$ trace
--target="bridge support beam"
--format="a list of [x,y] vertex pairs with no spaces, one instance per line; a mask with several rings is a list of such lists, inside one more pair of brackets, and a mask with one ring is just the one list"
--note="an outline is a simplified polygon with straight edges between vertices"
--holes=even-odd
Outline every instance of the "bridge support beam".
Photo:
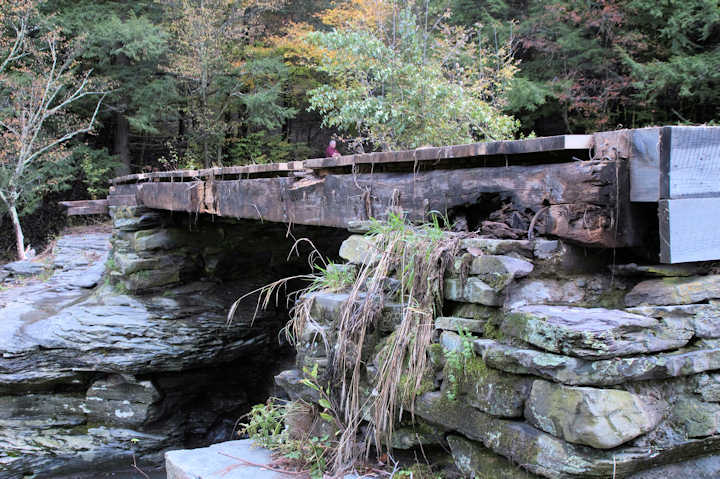
[[448,169],[407,172],[314,175],[297,178],[292,176],[242,179],[208,178],[204,181],[160,181],[116,186],[109,199],[116,195],[127,196],[134,191],[137,203],[150,208],[191,213],[205,213],[224,217],[318,226],[345,228],[351,223],[372,218],[383,219],[392,211],[402,211],[410,220],[423,221],[431,212],[450,213],[453,209],[479,206],[489,194],[497,194],[517,211],[538,214],[537,234],[550,234],[590,246],[611,247],[633,246],[641,243],[641,233],[635,225],[629,207],[629,179],[626,162],[621,161],[579,161],[571,163],[483,168]]

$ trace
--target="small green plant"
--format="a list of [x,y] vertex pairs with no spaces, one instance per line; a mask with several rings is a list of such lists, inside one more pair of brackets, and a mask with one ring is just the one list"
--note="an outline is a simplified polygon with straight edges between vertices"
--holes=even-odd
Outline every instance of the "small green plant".
[[253,406],[247,416],[248,422],[242,424],[242,431],[255,441],[260,446],[270,449],[275,449],[288,439],[284,433],[284,419],[286,412],[286,405],[276,398],[269,398],[266,403]]
[[106,264],[106,269],[110,271],[114,271],[118,268],[117,267],[114,257],[110,256],[107,260],[105,266]]
[[467,363],[474,357],[473,339],[472,335],[461,327],[458,327],[458,332],[461,339],[461,344],[462,348],[459,350],[445,350],[446,367],[445,368],[445,378],[449,384],[446,390],[446,397],[450,400],[454,401],[459,393],[460,382],[464,376]]
[[130,290],[126,287],[124,283],[120,282],[117,282],[113,287],[114,292],[120,295],[126,295],[130,294]]
[[[278,453],[289,460],[301,470],[307,471],[312,479],[321,479],[329,466],[329,458],[336,447],[336,442],[328,433],[320,436],[310,435],[302,438],[292,437],[285,426],[286,420],[290,413],[291,403],[287,403],[275,398],[270,398],[266,403],[254,406],[248,414],[248,422],[241,425],[244,432],[259,445]],[[331,403],[329,388],[321,386],[318,377],[318,369],[316,364],[312,369],[304,368],[305,377],[300,383],[317,392],[319,397],[318,402],[321,409],[317,414],[323,420],[333,425],[338,432],[342,426],[337,419],[337,414]],[[313,405],[312,410],[317,412],[317,408]]]
[[355,279],[356,270],[351,265],[341,264],[337,264],[329,260],[325,266],[315,265],[315,268],[318,272],[317,276],[311,286],[311,290],[321,290],[334,292],[346,289],[352,285]]
[[300,382],[304,385],[316,391],[319,395],[318,404],[324,409],[319,414],[322,419],[342,429],[342,425],[340,422],[336,411],[331,402],[330,390],[329,386],[321,386],[318,376],[318,366],[316,363],[312,369],[306,367],[302,369],[306,377]]

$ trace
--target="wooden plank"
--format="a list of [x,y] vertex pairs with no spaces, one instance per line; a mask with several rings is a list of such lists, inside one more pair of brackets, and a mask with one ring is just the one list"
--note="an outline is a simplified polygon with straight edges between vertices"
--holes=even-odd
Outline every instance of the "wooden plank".
[[107,199],[102,199],[100,200],[88,200],[66,201],[62,201],[57,203],[62,206],[67,208],[76,207],[100,207],[109,205]]
[[720,225],[720,196],[710,198],[691,198],[664,200],[660,201],[658,210],[660,225],[660,258],[661,262],[670,264],[697,261],[720,260],[720,234],[718,234],[718,225]]
[[665,199],[708,197],[720,196],[720,127],[691,127],[674,126],[662,128],[660,134],[660,148],[659,152],[661,173],[660,188],[660,198]]
[[154,172],[145,174],[149,179],[162,178],[177,178],[181,179],[188,178],[194,178],[199,176],[199,170],[173,170],[171,171]]
[[136,195],[139,188],[139,184],[133,183],[127,184],[121,184],[115,185],[110,187],[110,191],[108,196],[121,195]]
[[100,214],[104,215],[108,214],[108,205],[95,205],[93,206],[87,206],[69,207],[67,210],[67,216],[80,215],[95,215]]
[[630,200],[636,202],[656,202],[660,199],[659,186],[660,181],[659,140],[660,128],[645,128],[632,131],[630,166],[631,183]]
[[439,147],[426,147],[413,150],[390,152],[379,152],[344,156],[332,158],[324,158],[308,159],[303,162],[305,168],[317,169],[350,166],[358,164],[374,164],[425,161],[433,161],[442,159],[463,158],[498,155],[511,155],[555,151],[588,149],[592,147],[593,141],[592,135],[561,135],[557,136],[520,140],[498,141]]

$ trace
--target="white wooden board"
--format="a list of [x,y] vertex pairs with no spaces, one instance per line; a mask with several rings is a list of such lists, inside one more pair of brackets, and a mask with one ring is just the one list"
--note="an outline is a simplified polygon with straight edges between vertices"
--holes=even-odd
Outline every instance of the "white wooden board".
[[660,260],[664,263],[679,263],[697,261],[715,260],[720,259],[720,196],[711,198],[692,198],[665,200],[659,201],[660,240],[661,244]]
[[720,196],[720,127],[673,127],[663,127],[660,133],[660,161],[661,169],[660,198],[667,199]]
[[645,128],[643,129],[632,130],[631,136],[630,169],[630,179],[631,183],[630,200],[634,202],[657,202],[660,198],[660,173],[658,145],[660,128]]

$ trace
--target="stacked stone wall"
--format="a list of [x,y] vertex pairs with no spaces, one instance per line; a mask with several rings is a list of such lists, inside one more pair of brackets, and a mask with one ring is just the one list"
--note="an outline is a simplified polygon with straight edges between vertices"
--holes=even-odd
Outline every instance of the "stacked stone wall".
[[[436,444],[449,448],[459,471],[468,477],[545,477],[552,478],[609,477],[658,478],[671,471],[680,471],[692,477],[720,477],[720,460],[713,455],[720,451],[720,276],[713,264],[658,265],[612,264],[613,251],[590,250],[552,240],[512,240],[464,238],[456,261],[444,279],[445,310],[433,320],[437,334],[427,353],[433,370],[415,404],[415,420],[398,424],[391,444],[395,449],[408,449]],[[293,399],[318,400],[302,383],[303,369],[317,365],[322,373],[332,361],[338,319],[350,296],[346,293],[315,293],[310,313],[314,321],[299,340],[296,367],[275,377]],[[384,347],[400,320],[402,307],[387,294],[381,320],[368,335],[363,350],[365,387],[370,392]],[[340,251],[350,270],[377,257],[371,239],[355,234],[345,241]]]

